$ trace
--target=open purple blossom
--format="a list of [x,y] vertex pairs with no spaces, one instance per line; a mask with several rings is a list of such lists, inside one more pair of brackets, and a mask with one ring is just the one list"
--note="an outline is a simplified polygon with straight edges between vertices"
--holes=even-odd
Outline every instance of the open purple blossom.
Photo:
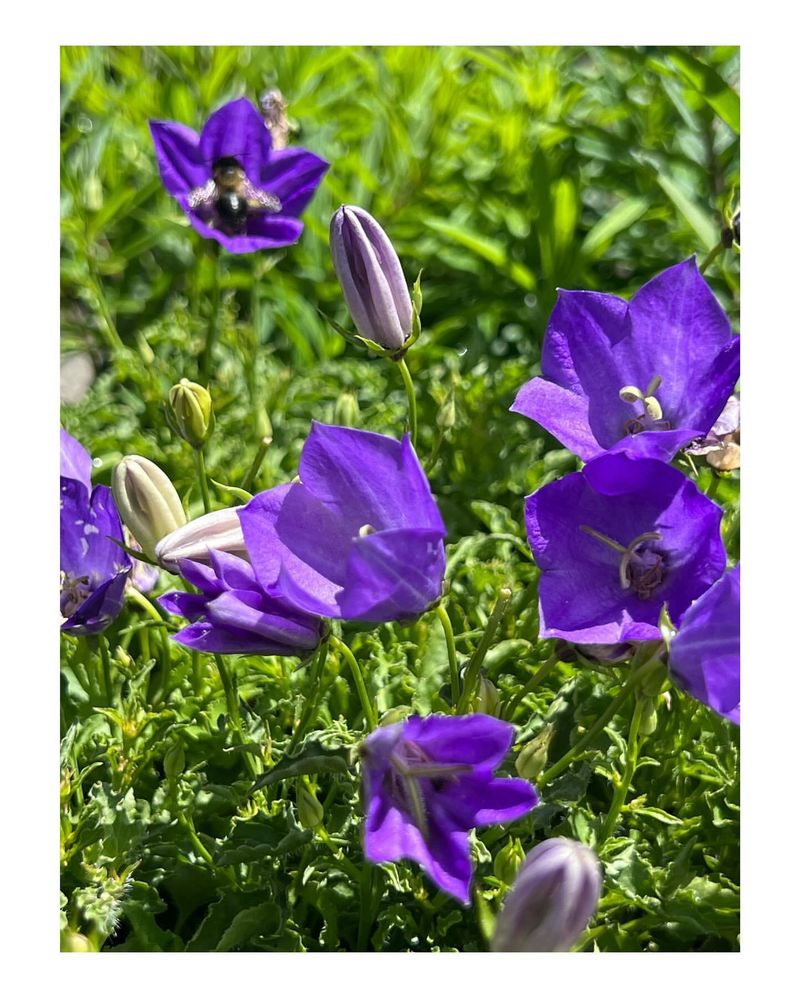
[[673,621],[679,621],[686,609],[725,571],[726,557],[720,531],[722,511],[676,468],[654,459],[636,459],[624,454],[606,454],[591,461],[582,470],[547,485],[526,498],[526,525],[531,548],[542,573],[540,583],[540,637],[563,638],[575,643],[603,644],[660,639],[659,616],[665,602]]
[[514,730],[511,725],[484,714],[461,716],[412,716],[404,722],[381,727],[369,735],[361,749],[367,806],[364,840],[365,857],[375,864],[406,858],[417,862],[440,889],[468,906],[473,871],[468,834],[475,827],[509,822],[529,812],[540,800],[533,786],[523,779],[495,777],[494,772],[511,745]]
[[245,540],[260,586],[310,613],[329,617],[377,622],[408,619],[418,616],[440,597],[445,566],[444,539],[446,531],[428,483],[407,434],[401,442],[384,435],[314,422],[300,459],[298,483],[280,486],[257,495],[239,512]]
[[319,618],[306,614],[284,601],[266,594],[260,586],[248,561],[227,552],[211,550],[209,556],[210,566],[186,559],[179,560],[178,567],[184,578],[201,593],[171,592],[157,599],[168,612],[187,618],[191,623],[173,636],[174,640],[187,647],[205,652],[295,656],[304,654],[318,646],[322,633],[322,624]]
[[120,612],[124,597],[124,591],[132,566],[131,557],[112,539],[123,540],[123,529],[111,492],[106,486],[91,486],[91,459],[87,450],[61,428],[60,527],[60,606],[62,619],[61,630],[74,634],[94,634],[102,632]]
[[739,341],[692,257],[652,278],[628,302],[614,295],[587,291],[561,291],[544,336],[540,375],[522,386],[511,409],[535,420],[585,461],[608,451],[626,451],[631,454],[669,460],[688,442],[706,435],[723,409],[739,376]]
[[327,161],[299,147],[274,148],[269,128],[255,107],[244,97],[224,105],[211,115],[199,135],[185,125],[175,122],[151,121],[150,126],[162,180],[169,193],[175,197],[188,216],[192,225],[202,236],[214,239],[233,254],[290,245],[298,240],[303,228],[299,217],[313,196],[328,166]]
[[692,696],[735,724],[740,724],[740,568],[739,564],[709,588],[684,614],[677,635],[670,645],[669,666],[674,679]]

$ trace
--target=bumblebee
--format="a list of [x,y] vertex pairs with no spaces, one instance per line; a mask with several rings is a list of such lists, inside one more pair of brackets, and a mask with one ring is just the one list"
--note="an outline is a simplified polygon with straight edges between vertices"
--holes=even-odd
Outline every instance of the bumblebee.
[[281,210],[281,202],[276,196],[254,186],[248,178],[242,165],[236,157],[222,157],[214,161],[212,168],[212,177],[206,184],[191,191],[188,196],[188,208],[202,216],[209,225],[217,227],[228,236],[245,234],[248,216],[260,213],[275,213]]

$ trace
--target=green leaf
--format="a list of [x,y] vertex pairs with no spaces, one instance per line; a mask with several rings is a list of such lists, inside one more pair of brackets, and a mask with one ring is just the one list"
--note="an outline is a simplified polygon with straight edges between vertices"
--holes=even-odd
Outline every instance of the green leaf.
[[218,943],[214,951],[221,952],[230,951],[246,943],[253,937],[257,935],[270,936],[278,931],[281,923],[281,910],[275,902],[267,901],[253,907],[238,912]]
[[510,260],[504,246],[501,242],[484,237],[444,219],[434,218],[427,220],[427,225],[444,236],[485,260],[506,274],[526,291],[533,291],[536,286],[536,279],[532,271],[520,262]]
[[347,774],[351,771],[347,760],[342,754],[341,748],[328,749],[316,741],[307,742],[300,754],[286,758],[259,777],[251,789],[252,792],[281,780],[305,774],[332,773]]
[[660,186],[671,200],[679,212],[697,235],[706,251],[713,249],[718,241],[718,228],[708,213],[685,194],[678,184],[665,174],[659,172],[656,178]]
[[712,67],[706,65],[682,49],[670,49],[668,53],[670,59],[677,68],[686,82],[696,90],[716,113],[731,129],[736,135],[740,134],[740,97]]
[[617,234],[626,230],[641,217],[649,209],[649,200],[643,197],[629,197],[620,202],[600,219],[587,234],[581,247],[582,253],[588,257],[600,257]]

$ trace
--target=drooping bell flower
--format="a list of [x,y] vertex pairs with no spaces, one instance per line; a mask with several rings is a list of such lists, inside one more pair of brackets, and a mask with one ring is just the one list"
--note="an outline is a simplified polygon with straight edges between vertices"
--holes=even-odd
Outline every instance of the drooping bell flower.
[[596,855],[589,847],[568,838],[559,837],[546,840],[529,853],[519,870],[497,919],[491,945],[492,952],[566,952],[577,942],[597,909],[602,887],[602,872]]
[[540,583],[540,638],[562,638],[574,643],[603,644],[660,639],[659,616],[665,602],[672,620],[677,622],[689,606],[725,571],[726,555],[720,532],[722,510],[678,470],[656,459],[636,459],[624,454],[606,454],[591,461],[582,470],[548,484],[526,499],[526,526],[533,555],[542,572]]
[[332,217],[330,227],[330,245],[335,270],[351,315],[361,337],[389,351],[399,351],[412,333],[413,312],[410,294],[398,257],[386,233],[369,213],[357,206],[341,206]]
[[188,619],[191,623],[171,638],[187,647],[205,652],[295,656],[303,655],[317,647],[322,635],[322,624],[318,617],[306,614],[284,601],[266,594],[260,586],[248,561],[226,552],[213,550],[209,554],[209,566],[186,559],[179,560],[180,574],[201,593],[171,592],[157,599],[168,612]]
[[300,459],[298,483],[280,486],[257,495],[239,511],[245,542],[259,582],[267,592],[283,597],[309,613],[335,618],[378,622],[416,618],[440,597],[445,566],[444,539],[446,531],[427,480],[407,434],[401,442],[384,435],[314,422]]
[[473,872],[468,834],[475,827],[511,822],[531,810],[540,801],[534,788],[526,779],[497,777],[493,774],[513,742],[513,726],[484,714],[461,716],[411,716],[408,720],[377,728],[365,741],[361,749],[367,808],[364,837],[365,857],[374,863],[409,859],[418,863],[441,890],[468,906]]
[[587,291],[561,291],[544,336],[540,375],[521,388],[511,409],[536,421],[585,461],[608,451],[625,451],[630,454],[668,460],[693,439],[705,436],[723,409],[739,376],[739,340],[692,258],[665,270],[648,282],[628,302],[614,295]]
[[199,135],[181,123],[151,120],[150,126],[162,180],[168,192],[176,198],[195,229],[203,236],[215,240],[232,253],[245,253],[257,250],[286,246],[298,240],[304,226],[299,217],[313,196],[329,164],[314,154],[298,147],[275,149],[269,128],[256,108],[244,97],[224,105],[211,115]]
[[132,561],[126,552],[111,539],[123,540],[123,529],[111,492],[106,486],[91,486],[91,459],[87,450],[61,428],[60,527],[60,602],[63,631],[75,634],[94,634],[102,632],[120,612],[123,603],[125,586],[132,568]]
[[740,724],[740,568],[738,564],[714,584],[691,605],[682,618],[677,635],[670,644],[669,667],[674,678],[689,694],[735,724]]

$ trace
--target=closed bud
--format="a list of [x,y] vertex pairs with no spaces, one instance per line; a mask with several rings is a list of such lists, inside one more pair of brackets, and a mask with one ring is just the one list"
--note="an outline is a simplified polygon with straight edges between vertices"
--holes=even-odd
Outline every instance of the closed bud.
[[173,780],[180,776],[183,772],[185,767],[185,753],[182,745],[179,741],[171,745],[167,750],[164,756],[164,771],[167,778]]
[[357,428],[360,422],[359,417],[360,412],[358,402],[354,393],[350,392],[342,392],[337,399],[334,410],[334,425]]
[[323,807],[314,794],[303,782],[297,785],[296,799],[297,803],[298,817],[302,826],[308,829],[314,829],[322,823],[324,812]]
[[642,709],[639,726],[639,734],[642,736],[649,736],[656,730],[658,721],[657,716],[657,700],[652,697],[644,697],[642,700]]
[[493,868],[495,877],[507,886],[511,885],[525,857],[525,853],[518,838],[513,838],[499,851],[495,858]]
[[493,682],[484,676],[481,676],[477,691],[472,703],[472,711],[478,713],[494,716],[497,716],[500,704],[499,694],[496,687]]
[[555,727],[551,724],[546,724],[538,734],[522,748],[516,760],[515,765],[518,775],[530,781],[534,781],[544,769],[548,758],[549,746],[555,732]]
[[208,389],[184,378],[169,390],[169,402],[170,422],[178,435],[195,449],[200,448],[212,433],[215,421],[211,396]]
[[455,425],[456,419],[456,409],[454,392],[450,392],[437,415],[436,421],[439,428],[443,431],[449,430]]
[[179,573],[179,560],[188,559],[208,565],[210,561],[210,550],[226,552],[241,558],[248,558],[237,507],[231,507],[207,513],[191,521],[162,538],[155,550],[156,558],[163,567],[173,573]]
[[186,516],[175,488],[164,472],[154,463],[140,456],[125,456],[115,469],[112,478],[112,491],[122,521],[135,537],[146,555],[154,559],[156,545],[164,537],[186,523]]
[[68,928],[61,931],[60,942],[60,948],[61,952],[95,952],[98,950],[87,936]]
[[491,945],[492,951],[521,952],[561,952],[569,950],[580,938],[596,910],[602,887],[602,873],[598,859],[591,849],[576,841],[566,838],[550,838],[529,853],[518,873],[497,920]]
[[385,232],[368,212],[355,206],[341,206],[331,219],[330,242],[334,267],[355,326],[362,337],[389,351],[400,351],[412,332],[413,310],[408,287],[397,255]]

